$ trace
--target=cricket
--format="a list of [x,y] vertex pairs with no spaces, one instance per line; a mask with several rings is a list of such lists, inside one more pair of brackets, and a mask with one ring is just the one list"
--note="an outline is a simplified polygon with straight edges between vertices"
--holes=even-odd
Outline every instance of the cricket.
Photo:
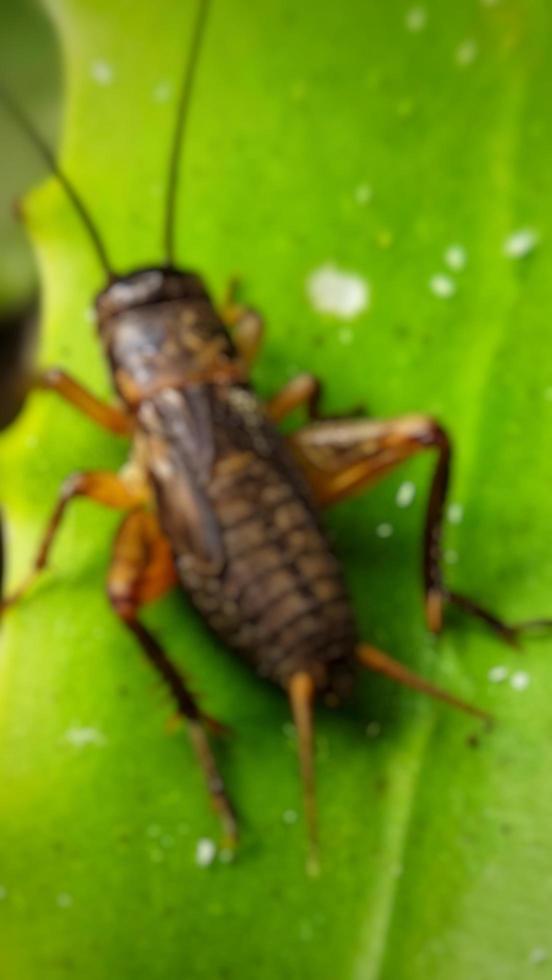
[[[77,472],[64,481],[28,577],[0,606],[2,612],[20,601],[47,563],[66,509],[77,496],[124,513],[112,550],[106,588],[113,611],[167,687],[188,732],[220,823],[223,847],[234,851],[238,842],[238,818],[216,761],[212,740],[225,726],[203,713],[186,678],[139,617],[144,606],[178,585],[214,634],[262,678],[280,687],[288,698],[297,732],[310,872],[318,871],[319,855],[314,766],[314,711],[317,701],[336,708],[348,698],[360,670],[372,670],[486,721],[488,714],[416,674],[360,637],[341,568],[322,525],[325,510],[368,488],[416,453],[436,453],[423,534],[423,592],[427,628],[434,634],[442,630],[446,607],[451,604],[476,617],[514,646],[523,630],[552,626],[550,618],[509,625],[471,598],[446,588],[440,546],[451,464],[451,441],[442,426],[429,415],[412,414],[386,420],[360,417],[324,417],[320,410],[321,381],[307,372],[294,378],[266,402],[260,399],[250,384],[250,371],[261,346],[264,325],[259,314],[240,303],[234,282],[220,307],[214,302],[201,275],[177,265],[175,205],[179,188],[179,167],[210,0],[199,0],[190,48],[185,61],[166,181],[163,258],[159,266],[116,273],[87,205],[24,110],[2,85],[0,100],[48,164],[80,216],[105,275],[105,284],[95,301],[98,335],[113,381],[114,403],[106,404],[57,366],[36,374],[32,387],[54,392],[115,436],[130,441],[128,461],[119,472]],[[305,411],[305,423],[290,435],[280,435],[278,424],[298,408]]]

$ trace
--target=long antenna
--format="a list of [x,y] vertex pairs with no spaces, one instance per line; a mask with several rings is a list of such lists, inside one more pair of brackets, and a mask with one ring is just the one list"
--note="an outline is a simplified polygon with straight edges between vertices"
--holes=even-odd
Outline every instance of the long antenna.
[[198,57],[201,47],[209,5],[209,0],[199,0],[199,4],[188,57],[183,74],[176,120],[169,160],[165,217],[165,224],[164,235],[166,260],[168,265],[173,265],[174,259],[175,243],[174,239],[175,223],[175,208],[179,182],[179,160],[189,109],[195,76]]
[[44,160],[67,194],[87,230],[101,264],[108,278],[113,279],[114,273],[109,261],[105,247],[89,212],[82,199],[69,179],[59,166],[52,151],[32,122],[25,112],[4,85],[0,83],[0,101],[27,136]]

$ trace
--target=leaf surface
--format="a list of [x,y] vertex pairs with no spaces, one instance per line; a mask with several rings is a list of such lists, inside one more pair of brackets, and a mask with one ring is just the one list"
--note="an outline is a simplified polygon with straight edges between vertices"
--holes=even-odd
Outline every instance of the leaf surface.
[[[9,980],[135,978],[152,980],[286,977],[304,980],[514,980],[551,975],[549,910],[552,897],[551,643],[535,639],[518,655],[466,619],[452,615],[445,635],[434,643],[424,631],[420,598],[419,539],[431,461],[419,459],[366,496],[334,511],[328,519],[351,584],[363,637],[498,716],[494,732],[373,677],[362,678],[355,704],[342,713],[319,712],[317,766],[324,873],[307,879],[294,741],[283,697],[249,673],[206,633],[178,593],[148,609],[147,620],[190,675],[208,711],[230,724],[235,734],[217,750],[242,820],[244,845],[234,866],[195,864],[197,841],[217,831],[187,740],[164,730],[172,708],[108,606],[102,585],[117,517],[78,501],[61,531],[50,570],[3,626],[0,666],[0,753],[3,776],[0,946]],[[223,0],[212,8],[183,156],[178,232],[180,261],[201,271],[218,297],[231,274],[240,274],[246,298],[268,316],[267,342],[255,378],[266,396],[301,369],[325,378],[325,405],[333,413],[361,404],[378,416],[418,410],[435,414],[448,426],[458,447],[452,501],[463,506],[463,519],[446,530],[449,581],[515,620],[552,610],[550,532],[552,369],[550,350],[552,174],[549,164],[551,22],[546,0],[424,5],[426,18],[399,1],[361,3]],[[118,270],[159,262],[166,166],[176,94],[194,9],[178,0],[48,0],[64,45],[67,80],[62,161],[89,204]],[[11,580],[21,580],[61,481],[73,469],[119,467],[126,448],[47,395],[35,397],[3,442],[0,463],[3,502],[10,519]],[[91,303],[103,282],[86,236],[53,180],[29,198],[26,218],[40,257],[44,295],[43,363],[62,365],[104,395],[110,390],[91,320]],[[306,294],[306,278],[330,262],[370,283],[370,307],[350,322],[315,312]],[[529,226],[541,239],[532,253],[516,261],[503,254],[507,236]],[[466,250],[466,267],[453,273],[442,256],[456,242]],[[396,490],[407,480],[417,487],[413,506],[397,507]],[[455,294],[442,298],[429,287],[433,276],[448,275]],[[504,683],[490,683],[488,672],[501,665],[510,672]],[[521,691],[510,682],[520,670],[530,683]]]

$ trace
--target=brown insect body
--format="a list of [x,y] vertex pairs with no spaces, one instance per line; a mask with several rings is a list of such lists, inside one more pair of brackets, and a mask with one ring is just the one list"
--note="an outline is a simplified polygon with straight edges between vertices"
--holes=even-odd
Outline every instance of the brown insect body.
[[[188,61],[185,68],[171,150],[165,216],[165,266],[138,270],[122,277],[115,273],[100,235],[83,200],[24,111],[0,83],[0,99],[56,175],[81,219],[108,281],[96,300],[100,335],[121,405],[106,404],[58,367],[38,373],[33,385],[53,391],[110,432],[133,438],[130,465],[120,473],[101,471],[77,473],[64,482],[27,580],[0,605],[0,612],[17,602],[45,566],[67,506],[78,495],[126,512],[114,545],[108,577],[108,595],[115,613],[133,634],[149,662],[166,683],[180,714],[184,718],[229,847],[237,842],[237,822],[207,736],[221,726],[203,713],[184,675],[140,619],[141,609],[179,581],[208,625],[263,676],[281,686],[289,696],[296,728],[310,846],[310,869],[317,868],[315,788],[313,757],[313,704],[318,695],[335,705],[350,693],[356,665],[374,670],[483,719],[489,716],[410,671],[383,652],[359,641],[339,563],[317,518],[320,510],[372,485],[412,455],[430,449],[437,453],[424,530],[423,569],[426,622],[435,634],[442,628],[444,606],[450,602],[483,620],[508,641],[515,644],[522,629],[552,625],[548,619],[510,626],[469,598],[448,589],[443,580],[440,543],[450,469],[451,443],[444,429],[430,416],[407,415],[393,419],[322,419],[316,410],[321,383],[308,373],[291,380],[264,406],[247,381],[262,335],[262,322],[252,311],[227,304],[225,317],[218,313],[200,276],[175,267],[175,209],[180,149],[209,0],[200,0]],[[280,436],[274,424],[299,406],[307,407],[310,421],[287,438]]]
[[260,400],[247,383],[239,355],[199,276],[171,269],[147,269],[109,285],[98,297],[99,328],[119,395],[136,418],[136,442],[154,490],[160,523],[170,543],[181,583],[207,624],[261,674],[287,690],[292,674],[306,670],[332,703],[342,700],[352,687],[357,636],[341,570],[319,521],[308,485]]

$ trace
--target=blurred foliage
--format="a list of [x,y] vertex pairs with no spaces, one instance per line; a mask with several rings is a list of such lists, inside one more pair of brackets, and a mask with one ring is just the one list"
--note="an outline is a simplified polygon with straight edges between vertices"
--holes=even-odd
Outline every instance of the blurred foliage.
[[[16,4],[4,1],[0,6],[0,58],[2,82],[10,87],[34,118],[43,133],[54,143],[57,123],[60,88],[58,44],[51,23],[36,0],[19,0]],[[26,304],[36,285],[36,274],[28,239],[15,214],[17,202],[33,183],[37,182],[45,173],[44,164],[35,154],[15,125],[2,109],[0,113],[0,140],[2,147],[0,162],[0,311]]]
[[[149,609],[146,619],[191,676],[207,710],[230,724],[235,735],[217,749],[243,824],[243,845],[236,865],[199,868],[194,859],[197,840],[217,834],[186,739],[163,731],[171,708],[108,606],[101,586],[117,516],[77,502],[56,545],[54,567],[5,623],[0,668],[0,764],[3,776],[0,947],[8,979],[152,980],[286,977],[304,980],[514,980],[551,975],[549,909],[552,896],[551,643],[534,641],[522,659],[476,625],[453,615],[443,638],[430,642],[422,623],[418,547],[430,460],[418,460],[368,495],[330,514],[330,524],[348,573],[363,636],[498,715],[490,735],[469,720],[374,678],[362,678],[355,704],[342,713],[319,712],[317,764],[324,873],[316,882],[307,878],[294,742],[283,697],[254,677],[209,636],[177,594]],[[314,370],[327,380],[326,407],[337,412],[361,402],[381,416],[416,410],[436,413],[449,427],[459,448],[452,501],[463,505],[463,521],[448,528],[446,548],[451,582],[515,619],[551,610],[550,523],[552,372],[549,338],[551,195],[549,107],[551,95],[552,17],[547,0],[464,0],[460,3],[311,2],[226,0],[213,6],[185,148],[178,223],[180,257],[203,272],[219,297],[230,274],[240,272],[248,299],[268,314],[268,338],[255,380],[266,395],[298,370]],[[67,59],[68,99],[62,161],[90,203],[118,269],[159,261],[166,160],[192,7],[179,1],[49,0]],[[60,482],[71,469],[118,467],[126,449],[50,397],[36,397],[2,444],[0,479],[10,521],[12,582],[25,572]],[[104,394],[109,387],[90,320],[90,305],[102,279],[84,232],[54,181],[27,203],[27,219],[42,265],[46,320],[42,360],[62,364]],[[371,309],[346,324],[315,313],[305,296],[305,277],[328,260],[355,272],[372,284]],[[521,227],[535,227],[540,239],[532,253],[515,261],[504,254],[505,240]],[[442,254],[454,242],[466,249],[466,269],[450,271]],[[418,489],[412,507],[397,508],[396,489],[408,478]],[[440,297],[427,285],[435,274],[449,276],[454,295]],[[488,672],[503,665],[509,678],[493,685]],[[394,532],[384,539],[375,532],[383,520]]]
[[[19,200],[32,184],[37,183],[45,174],[44,164],[30,149],[28,143],[4,110],[0,107],[0,143],[2,147],[0,158],[0,429],[11,420],[22,402],[24,365],[34,333],[38,276],[28,237],[16,215]],[[54,142],[57,125],[60,84],[57,40],[51,23],[38,3],[31,0],[18,0],[17,4],[4,2],[0,7],[0,80],[13,91],[33,117],[44,135]]]

